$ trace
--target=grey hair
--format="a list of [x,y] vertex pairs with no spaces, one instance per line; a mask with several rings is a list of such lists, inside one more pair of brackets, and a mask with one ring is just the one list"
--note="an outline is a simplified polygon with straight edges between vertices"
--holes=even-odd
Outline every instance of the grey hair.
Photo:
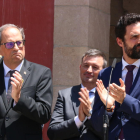
[[2,25],[0,28],[0,44],[2,40],[2,31],[10,27],[17,28],[20,32],[22,36],[22,39],[25,40],[25,38],[24,29],[17,26],[13,24],[4,24],[6,25]]
[[99,56],[103,58],[104,63],[103,64],[103,68],[107,67],[107,62],[106,57],[103,52],[99,51],[101,50],[93,49],[88,50],[86,53],[85,51],[85,55],[84,53],[82,57],[82,63],[84,58],[84,57],[88,57],[93,56],[94,57]]

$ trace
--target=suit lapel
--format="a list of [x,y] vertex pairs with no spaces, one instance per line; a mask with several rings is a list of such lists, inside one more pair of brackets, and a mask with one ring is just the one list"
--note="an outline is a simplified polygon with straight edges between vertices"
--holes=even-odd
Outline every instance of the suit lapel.
[[112,76],[111,83],[115,83],[120,86],[119,78],[123,77],[122,76],[122,62],[118,62],[120,63],[117,63],[115,68],[114,69],[112,73]]
[[74,111],[76,117],[78,115],[80,102],[78,99],[80,97],[78,93],[80,91],[81,85],[76,86],[72,87],[71,91],[72,89],[71,94],[71,99]]
[[23,81],[24,79],[22,87],[23,88],[26,81],[30,74],[30,62],[25,59],[24,58],[24,63],[21,69],[20,74],[21,74]]
[[140,66],[138,70],[138,71],[132,86],[129,93],[130,93],[131,96],[134,96],[135,91],[136,92],[140,85]]
[[[114,83],[120,86],[119,78],[122,78],[122,60],[121,62],[117,63],[115,68],[114,69],[112,73],[112,76],[111,83]],[[117,102],[115,102],[116,109],[118,107],[120,107],[120,104]]]
[[6,95],[5,82],[4,78],[4,74],[3,61],[2,61],[0,65],[0,98],[2,98],[4,104],[6,109],[8,108],[7,100]]

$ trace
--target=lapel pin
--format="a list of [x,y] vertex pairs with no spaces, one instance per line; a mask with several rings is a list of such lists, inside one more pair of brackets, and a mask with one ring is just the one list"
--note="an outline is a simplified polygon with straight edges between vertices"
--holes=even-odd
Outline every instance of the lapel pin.
[[25,76],[26,74],[26,72],[24,71]]

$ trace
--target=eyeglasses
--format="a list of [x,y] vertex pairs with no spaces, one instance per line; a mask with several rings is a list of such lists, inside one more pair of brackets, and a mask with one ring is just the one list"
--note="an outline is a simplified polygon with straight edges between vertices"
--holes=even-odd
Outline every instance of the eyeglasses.
[[23,47],[25,43],[25,40],[19,40],[21,41],[12,42],[8,42],[0,44],[1,45],[6,45],[4,46],[8,49],[12,49],[15,45],[15,43],[16,43],[18,47]]

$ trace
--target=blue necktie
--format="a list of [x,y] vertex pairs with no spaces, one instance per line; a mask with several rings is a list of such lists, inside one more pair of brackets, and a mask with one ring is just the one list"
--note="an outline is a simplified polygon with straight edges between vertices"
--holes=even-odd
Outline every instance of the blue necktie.
[[89,92],[89,96],[93,95],[95,93],[91,91]]

